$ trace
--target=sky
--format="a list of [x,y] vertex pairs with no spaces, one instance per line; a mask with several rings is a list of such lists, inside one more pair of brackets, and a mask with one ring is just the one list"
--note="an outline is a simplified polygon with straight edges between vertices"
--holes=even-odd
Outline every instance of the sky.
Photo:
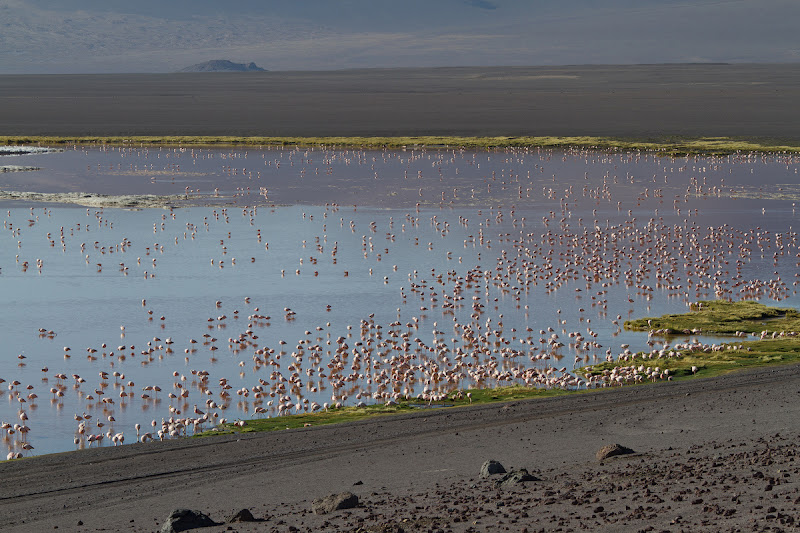
[[795,25],[800,19],[800,0],[279,0],[0,0],[0,74],[170,72],[214,58],[255,64],[269,70],[328,70],[339,69],[456,66],[515,66],[711,62],[750,63],[800,62],[800,34]]

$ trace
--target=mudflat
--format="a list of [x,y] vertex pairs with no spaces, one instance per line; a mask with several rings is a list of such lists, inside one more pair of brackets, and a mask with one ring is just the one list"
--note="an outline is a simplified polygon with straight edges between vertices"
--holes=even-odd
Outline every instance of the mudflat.
[[382,69],[307,72],[197,73],[105,75],[0,75],[0,135],[224,135],[247,136],[400,136],[427,135],[494,136],[510,135],[559,136],[585,135],[648,138],[671,136],[724,136],[800,140],[800,64],[679,64],[671,65]]

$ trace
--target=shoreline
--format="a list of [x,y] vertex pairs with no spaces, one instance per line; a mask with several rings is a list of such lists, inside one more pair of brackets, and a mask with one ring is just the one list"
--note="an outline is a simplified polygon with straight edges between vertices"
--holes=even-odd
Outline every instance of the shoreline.
[[[632,389],[637,391],[669,386],[692,387],[696,384],[722,380],[761,380],[774,373],[800,372],[800,362],[793,359],[786,361],[775,361],[755,366],[744,366],[722,371],[717,369],[697,375],[679,374],[674,379],[628,383],[618,386],[566,389],[541,389],[515,385],[463,390],[477,395],[474,403],[462,396],[459,400],[447,399],[428,406],[425,402],[412,397],[393,408],[384,409],[381,404],[371,404],[365,407],[349,406],[323,411],[263,418],[243,419],[241,429],[231,422],[191,435],[159,442],[152,440],[148,443],[132,442],[124,448],[134,447],[144,452],[149,446],[168,445],[181,446],[173,443],[200,441],[227,438],[237,439],[265,434],[335,427],[341,428],[354,425],[409,420],[422,416],[443,416],[448,419],[452,413],[489,411],[520,403],[552,402],[557,400],[574,401],[583,396],[608,395],[619,394]],[[25,464],[50,457],[83,454],[89,452],[116,449],[110,446],[49,453],[8,460],[0,460],[0,464],[19,463]],[[591,365],[575,371],[579,374],[585,374],[585,370],[592,369]],[[630,394],[646,394],[645,391]]]
[[214,148],[251,146],[260,148],[315,147],[330,149],[354,148],[369,149],[477,149],[484,150],[521,148],[575,149],[654,152],[664,156],[718,156],[739,153],[800,153],[800,144],[782,144],[772,139],[713,137],[692,137],[663,139],[629,138],[582,136],[505,136],[483,137],[439,136],[395,136],[391,137],[371,136],[316,137],[212,136],[44,136],[0,136],[0,146],[34,145],[39,146],[84,145],[128,146],[133,147],[154,146]]
[[[413,528],[421,520],[434,520],[449,531],[483,530],[501,519],[518,531],[524,526],[542,528],[551,518],[576,529],[660,526],[668,529],[676,517],[692,530],[715,531],[738,524],[750,515],[764,526],[767,514],[793,513],[791,501],[798,491],[790,460],[796,449],[794,422],[800,411],[790,394],[800,391],[800,365],[791,365],[717,377],[603,391],[599,393],[413,413],[401,417],[372,419],[341,426],[321,426],[296,430],[95,449],[2,464],[5,482],[0,497],[6,518],[0,529],[91,531],[101,528],[138,531],[158,530],[172,508],[200,509],[216,520],[245,507],[260,521],[248,524],[250,532],[293,526],[301,531],[330,530],[376,531],[390,523]],[[477,475],[482,461],[496,459],[508,468],[525,467],[541,480],[502,490]],[[357,494],[362,504],[354,510],[320,516],[310,513],[312,499],[347,490]],[[637,453],[597,463],[593,453],[610,442],[628,446]],[[630,512],[646,502],[642,495],[647,487],[663,501],[645,513]],[[771,465],[752,467],[751,456],[762,462],[764,445],[772,444]],[[745,475],[754,468],[765,473],[763,483],[752,483]],[[696,484],[704,494],[679,499],[681,486],[693,493]],[[735,515],[716,514],[715,502],[724,509],[736,507]],[[433,499],[449,503],[447,508],[426,507]],[[716,475],[712,466],[722,460],[729,466]],[[733,486],[741,501],[729,502]],[[468,509],[457,505],[467,495]],[[226,531],[226,524],[205,531]],[[609,480],[619,489],[607,492]],[[675,482],[680,471],[687,479]],[[700,486],[702,479],[718,481]]]

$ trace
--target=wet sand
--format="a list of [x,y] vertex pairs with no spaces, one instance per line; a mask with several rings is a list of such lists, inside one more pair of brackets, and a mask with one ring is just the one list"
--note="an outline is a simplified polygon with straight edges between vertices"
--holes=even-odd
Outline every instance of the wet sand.
[[[0,528],[18,531],[71,530],[157,531],[173,508],[199,509],[219,522],[245,507],[261,522],[233,525],[235,531],[361,531],[534,531],[555,529],[629,531],[652,527],[657,531],[708,531],[789,528],[800,519],[800,473],[797,462],[800,410],[800,366],[794,365],[707,379],[633,387],[548,399],[416,413],[340,426],[97,449],[75,454],[60,454],[3,464],[0,492],[4,520]],[[526,468],[540,479],[509,489],[497,489],[493,479],[479,479],[480,464],[489,459],[499,460],[506,468]],[[311,500],[347,490],[359,495],[360,505],[355,509],[317,516],[311,512]],[[621,443],[637,453],[597,462],[594,452],[608,443]],[[226,531],[227,524],[201,531]]]
[[671,65],[384,69],[313,72],[207,73],[107,75],[0,75],[0,106],[3,110],[0,135],[186,135],[295,136],[526,135],[660,137],[673,135],[754,137],[800,141],[800,64],[738,65]]

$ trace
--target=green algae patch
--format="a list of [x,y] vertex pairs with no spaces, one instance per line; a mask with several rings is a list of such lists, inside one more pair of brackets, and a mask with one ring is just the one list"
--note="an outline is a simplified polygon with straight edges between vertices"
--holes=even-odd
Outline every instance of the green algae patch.
[[623,328],[633,331],[646,331],[660,335],[681,334],[700,334],[733,335],[740,333],[781,332],[800,331],[800,314],[796,309],[772,307],[753,301],[719,301],[702,301],[691,305],[689,313],[677,314],[670,314],[659,317],[649,317],[626,321]]
[[[794,337],[780,338],[719,344],[720,349],[707,351],[681,350],[676,356],[648,359],[639,354],[635,357],[626,361],[608,362],[581,368],[579,373],[585,376],[627,367],[632,368],[641,375],[649,369],[662,375],[667,369],[669,378],[676,380],[695,377],[712,377],[738,370],[751,369],[782,364],[800,364],[800,338]],[[644,378],[640,383],[645,383],[664,380],[660,379]]]
[[637,319],[624,322],[627,330],[646,331],[651,335],[676,336],[702,334],[731,336],[731,341],[711,344],[695,343],[678,343],[666,349],[628,355],[617,360],[581,368],[579,372],[583,377],[614,374],[640,377],[633,382],[642,383],[667,379],[679,379],[697,376],[708,377],[742,369],[762,367],[779,364],[800,364],[800,314],[796,309],[773,307],[751,301],[704,301],[692,304],[688,313]]
[[569,394],[575,391],[559,390],[549,390],[520,386],[504,387],[456,391],[437,401],[429,402],[413,398],[400,401],[393,405],[377,404],[360,407],[350,406],[319,411],[314,413],[306,413],[266,418],[259,418],[225,423],[213,429],[195,435],[201,437],[217,435],[283,430],[351,422],[377,417],[404,414],[427,409],[442,409],[536,398],[544,398]]
[[[559,389],[546,389],[527,387],[519,385],[493,388],[471,389],[460,393],[456,393],[455,405],[484,404],[488,403],[512,401],[534,398],[544,398],[563,395],[574,391]],[[465,396],[468,392],[472,397]]]

